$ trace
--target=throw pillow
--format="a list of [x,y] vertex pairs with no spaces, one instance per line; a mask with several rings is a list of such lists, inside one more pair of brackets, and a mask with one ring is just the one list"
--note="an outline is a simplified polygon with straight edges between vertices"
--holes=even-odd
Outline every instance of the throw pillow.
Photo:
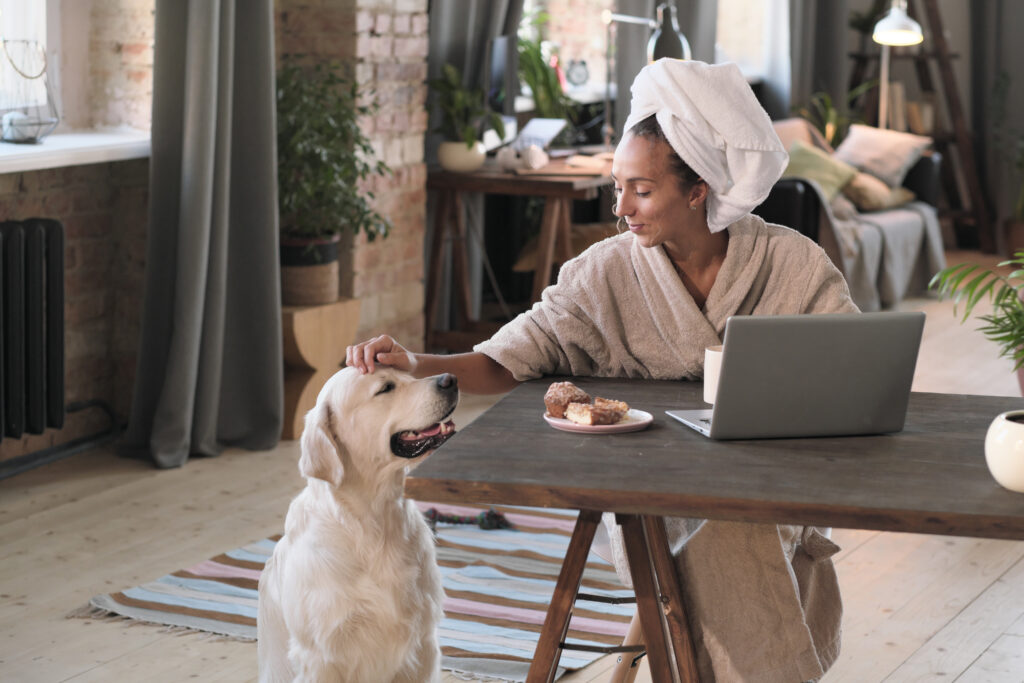
[[860,211],[874,211],[887,209],[904,204],[914,199],[914,193],[902,186],[891,188],[882,181],[869,174],[860,172],[843,188],[842,193],[852,201]]
[[832,200],[831,205],[832,212],[836,219],[841,220],[856,220],[859,214],[853,202],[841,193]]
[[932,143],[931,138],[897,131],[880,129],[855,123],[850,128],[847,136],[836,150],[835,157],[853,166],[878,178],[891,187],[900,187],[911,167],[918,161],[922,154]]
[[825,152],[797,140],[790,148],[789,152],[790,158],[788,166],[783,173],[783,177],[795,177],[806,178],[817,182],[829,203],[839,192],[857,173],[856,169],[850,165],[834,158]]

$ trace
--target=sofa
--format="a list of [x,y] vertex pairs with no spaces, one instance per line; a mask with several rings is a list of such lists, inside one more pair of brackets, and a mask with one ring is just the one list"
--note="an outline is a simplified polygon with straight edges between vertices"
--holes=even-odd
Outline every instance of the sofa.
[[790,164],[763,204],[753,211],[768,221],[793,228],[820,243],[847,280],[855,303],[864,311],[874,311],[892,307],[907,296],[925,292],[931,276],[946,265],[936,207],[940,184],[941,154],[930,149],[929,138],[863,126],[852,126],[848,137],[834,150],[807,120],[793,118],[774,122],[776,131],[790,153]]

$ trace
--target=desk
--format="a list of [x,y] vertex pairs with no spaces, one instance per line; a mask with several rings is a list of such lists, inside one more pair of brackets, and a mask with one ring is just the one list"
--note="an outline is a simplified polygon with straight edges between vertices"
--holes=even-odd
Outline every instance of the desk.
[[[490,161],[481,170],[471,173],[459,173],[441,170],[430,170],[427,181],[427,188],[438,192],[425,298],[426,344],[428,348],[445,348],[451,350],[466,350],[473,344],[490,336],[496,328],[480,323],[471,316],[471,292],[465,243],[467,238],[462,199],[463,193],[474,193],[537,196],[545,198],[538,247],[538,263],[534,273],[532,300],[539,300],[541,292],[550,282],[552,265],[572,258],[570,231],[572,199],[595,199],[601,187],[612,182],[609,175],[572,175],[564,160],[555,160],[547,168],[553,175],[522,175],[500,170]],[[452,265],[457,304],[461,316],[459,329],[451,332],[441,332],[433,328],[442,281],[442,259],[444,242],[450,235],[453,240]]]
[[439,449],[406,480],[407,495],[422,500],[557,507],[581,510],[527,680],[532,683],[551,680],[586,556],[601,512],[617,512],[624,527],[640,618],[654,681],[671,681],[674,658],[684,681],[697,679],[678,582],[665,537],[662,516],[679,516],[767,523],[782,523],[1024,540],[1024,496],[999,488],[988,472],[983,455],[985,429],[998,413],[1023,406],[1020,398],[915,393],[911,397],[905,430],[899,434],[864,437],[713,442],[664,415],[666,409],[703,407],[701,383],[579,378],[572,380],[590,393],[620,399],[655,416],[648,430],[629,434],[592,436],[559,432],[544,424],[542,397],[553,377],[522,384]]

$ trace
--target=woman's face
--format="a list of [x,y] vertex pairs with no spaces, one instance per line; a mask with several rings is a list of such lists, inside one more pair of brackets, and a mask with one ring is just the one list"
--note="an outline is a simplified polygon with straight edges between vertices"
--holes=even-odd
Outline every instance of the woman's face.
[[699,204],[703,196],[699,189],[697,198],[693,197],[695,188],[703,187],[702,182],[685,192],[680,186],[680,179],[670,168],[670,154],[675,153],[665,141],[636,136],[628,132],[615,151],[612,168],[616,197],[615,215],[623,217],[641,246],[652,247],[668,242],[682,241],[693,227],[703,223],[703,210],[691,211],[689,206]]

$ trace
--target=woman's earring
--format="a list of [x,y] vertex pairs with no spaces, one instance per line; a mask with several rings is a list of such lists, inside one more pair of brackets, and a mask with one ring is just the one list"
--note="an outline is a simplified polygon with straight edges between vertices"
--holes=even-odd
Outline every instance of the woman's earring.
[[689,207],[691,211],[695,211],[697,208],[697,206],[695,205],[690,205],[690,207]]

